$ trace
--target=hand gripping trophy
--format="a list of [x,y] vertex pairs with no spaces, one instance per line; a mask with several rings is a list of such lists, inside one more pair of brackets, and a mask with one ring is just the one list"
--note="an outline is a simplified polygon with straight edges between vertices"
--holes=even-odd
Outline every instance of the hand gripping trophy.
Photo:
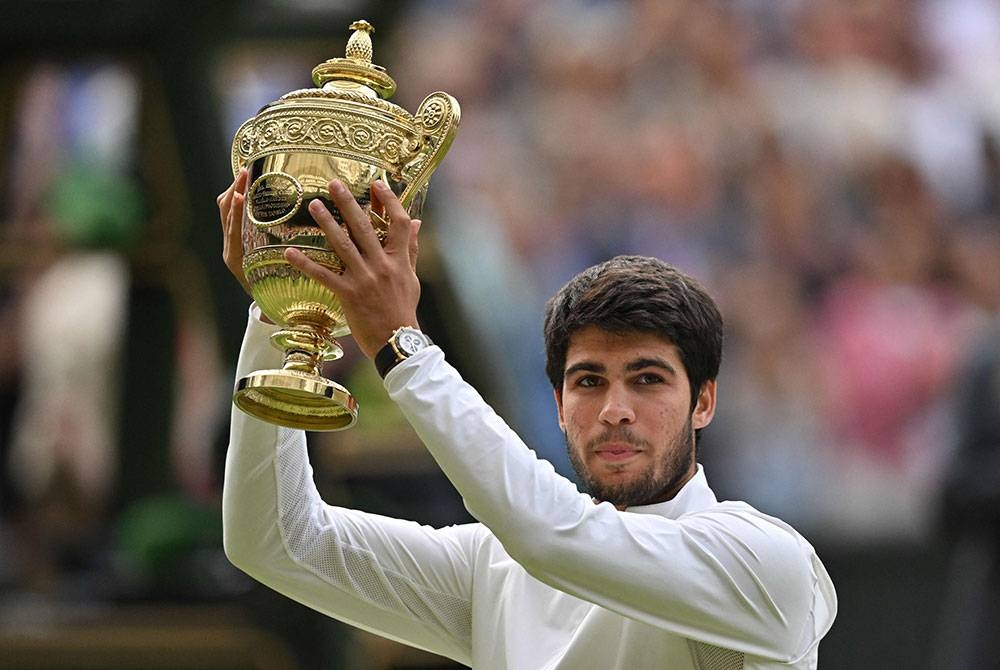
[[[327,248],[325,236],[308,213],[308,202],[318,198],[330,205],[327,184],[333,179],[341,180],[372,219],[378,238],[384,242],[388,224],[370,206],[370,184],[379,178],[389,184],[411,216],[418,219],[430,177],[450,147],[459,124],[460,108],[454,97],[440,91],[426,97],[414,115],[388,101],[397,86],[385,69],[372,63],[371,25],[364,20],[353,23],[345,58],[334,58],[315,67],[312,73],[317,88],[293,91],[266,106],[237,130],[231,150],[234,176],[245,165],[250,172],[242,223],[243,268],[254,300],[267,317],[282,327],[271,339],[285,353],[282,369],[256,371],[238,381],[233,402],[243,411],[274,424],[310,430],[328,431],[348,428],[357,421],[358,405],[348,390],[320,374],[322,361],[338,359],[343,353],[335,338],[350,333],[337,296],[317,282],[299,273],[284,259],[283,252],[289,245],[298,248],[314,261],[334,271],[343,270],[341,259]],[[328,208],[339,217],[335,207]]]

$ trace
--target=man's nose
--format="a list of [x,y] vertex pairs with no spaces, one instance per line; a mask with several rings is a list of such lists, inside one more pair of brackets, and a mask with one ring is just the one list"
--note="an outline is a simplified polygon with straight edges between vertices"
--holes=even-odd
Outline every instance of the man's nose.
[[612,387],[609,390],[605,398],[599,417],[602,422],[608,425],[616,425],[629,424],[635,421],[635,416],[634,411],[631,405],[628,401],[627,394],[623,390]]

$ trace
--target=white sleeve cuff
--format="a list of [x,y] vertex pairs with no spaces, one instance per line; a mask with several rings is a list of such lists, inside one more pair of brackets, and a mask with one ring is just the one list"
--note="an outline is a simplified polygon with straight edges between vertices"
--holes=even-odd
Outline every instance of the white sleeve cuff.
[[281,367],[283,360],[282,352],[271,344],[270,337],[281,328],[279,326],[262,321],[262,313],[256,303],[251,303],[248,312],[247,326],[241,350],[237,373],[237,380],[256,370]]

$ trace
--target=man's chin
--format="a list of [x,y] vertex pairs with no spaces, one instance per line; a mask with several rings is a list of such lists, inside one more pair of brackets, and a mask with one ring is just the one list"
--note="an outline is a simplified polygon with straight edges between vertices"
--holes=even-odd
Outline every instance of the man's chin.
[[588,493],[597,500],[604,502],[609,502],[618,507],[639,504],[646,492],[637,489],[646,487],[636,487],[634,476],[616,478],[615,481],[602,480],[598,481],[591,480]]

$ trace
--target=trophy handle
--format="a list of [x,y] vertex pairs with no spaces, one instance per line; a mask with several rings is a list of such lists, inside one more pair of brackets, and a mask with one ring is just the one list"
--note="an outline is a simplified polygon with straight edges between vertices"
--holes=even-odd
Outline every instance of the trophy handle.
[[460,106],[456,99],[446,93],[438,91],[427,96],[418,108],[415,118],[417,130],[422,136],[422,146],[415,156],[403,167],[402,173],[408,184],[400,197],[401,204],[408,209],[415,198],[426,186],[432,173],[440,164],[451,145],[457,131],[460,119]]
[[231,165],[234,179],[250,157],[253,148],[254,136],[253,127],[256,117],[251,117],[239,127],[234,136],[231,154]]

